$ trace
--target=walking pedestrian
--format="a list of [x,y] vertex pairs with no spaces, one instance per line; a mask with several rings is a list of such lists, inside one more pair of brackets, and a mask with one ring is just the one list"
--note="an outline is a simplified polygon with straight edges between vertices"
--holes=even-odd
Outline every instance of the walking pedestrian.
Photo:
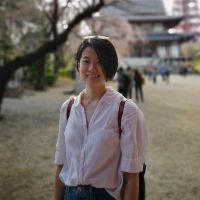
[[142,88],[144,83],[144,79],[141,74],[136,68],[134,71],[134,79],[135,89],[135,93],[136,101],[139,101],[139,98],[143,103],[144,99],[143,92],[143,88]]
[[132,94],[133,80],[133,71],[131,67],[129,65],[127,68],[127,74],[129,77],[130,82],[128,88],[127,97],[131,99],[132,99]]
[[157,82],[157,69],[158,68],[154,67],[152,72],[153,82],[155,85]]
[[[107,85],[107,81],[113,78],[117,70],[118,60],[115,48],[108,38],[100,36],[89,36],[83,40],[77,51],[76,58],[76,67],[81,78],[85,84],[85,88],[78,96],[72,97],[65,101],[61,107],[60,114],[59,130],[56,147],[55,160],[57,167],[55,179],[55,200],[129,200],[138,200],[138,175],[143,169],[146,145],[146,135],[144,117],[142,112],[138,107],[131,99],[127,99],[121,94],[111,87]],[[124,106],[122,114],[121,110],[122,101]]]
[[118,71],[117,77],[118,85],[118,92],[122,94],[125,97],[127,97],[128,94],[131,81],[129,77],[122,67],[120,67]]

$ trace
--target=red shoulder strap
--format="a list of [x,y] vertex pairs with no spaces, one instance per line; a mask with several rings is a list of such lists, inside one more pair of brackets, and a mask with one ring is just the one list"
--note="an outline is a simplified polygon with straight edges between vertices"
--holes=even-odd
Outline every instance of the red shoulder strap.
[[71,108],[74,102],[74,98],[71,98],[69,102],[67,107],[66,118],[68,120],[70,114]]
[[122,130],[121,127],[121,120],[124,109],[124,107],[126,100],[122,100],[119,105],[118,118],[118,123],[119,133],[119,137],[121,137]]

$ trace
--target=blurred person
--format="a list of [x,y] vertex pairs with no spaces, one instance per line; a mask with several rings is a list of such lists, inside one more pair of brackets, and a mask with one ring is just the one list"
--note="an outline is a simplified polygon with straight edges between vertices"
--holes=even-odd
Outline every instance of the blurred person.
[[169,85],[170,74],[170,70],[171,69],[167,68],[165,73],[166,79],[166,81]]
[[153,79],[153,83],[156,84],[157,82],[157,68],[155,66],[153,69],[152,75]]
[[[114,200],[138,200],[138,175],[143,169],[143,165],[145,157],[146,141],[146,135],[144,117],[142,112],[132,100],[126,98],[107,84],[107,80],[112,80],[117,70],[118,62],[116,51],[112,43],[108,39],[101,36],[91,36],[84,39],[78,48],[76,55],[76,67],[80,77],[85,82],[85,88],[77,97],[71,97],[62,104],[60,111],[59,131],[56,145],[55,160],[57,167],[55,178],[55,200]],[[121,119],[121,127],[119,127],[118,119],[118,115],[121,102],[125,102]]]
[[135,95],[136,101],[139,101],[139,98],[143,103],[144,99],[143,92],[143,88],[142,88],[144,83],[144,79],[141,74],[136,68],[134,71],[134,79],[135,91]]
[[133,80],[133,71],[131,67],[129,65],[127,68],[127,75],[129,76],[130,82],[128,88],[127,97],[131,99],[132,99],[132,94]]
[[129,77],[122,67],[120,67],[118,71],[117,77],[118,85],[118,92],[120,93],[125,97],[127,97],[131,81]]

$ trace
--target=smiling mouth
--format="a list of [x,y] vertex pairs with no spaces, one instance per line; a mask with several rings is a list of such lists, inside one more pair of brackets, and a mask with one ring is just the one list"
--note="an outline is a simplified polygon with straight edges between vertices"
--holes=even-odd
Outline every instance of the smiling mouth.
[[87,75],[88,78],[99,78],[101,76],[97,75]]

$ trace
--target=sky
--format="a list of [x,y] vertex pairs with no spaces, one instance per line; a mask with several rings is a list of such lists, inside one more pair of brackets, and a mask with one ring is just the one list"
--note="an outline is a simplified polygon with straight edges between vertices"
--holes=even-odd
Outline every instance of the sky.
[[164,2],[165,8],[166,6],[166,10],[170,15],[171,13],[173,4],[173,0],[163,0]]
[[[164,2],[164,4],[168,13],[171,14],[172,14],[173,0],[163,0]],[[198,1],[199,8],[200,10],[200,0],[196,0]]]

